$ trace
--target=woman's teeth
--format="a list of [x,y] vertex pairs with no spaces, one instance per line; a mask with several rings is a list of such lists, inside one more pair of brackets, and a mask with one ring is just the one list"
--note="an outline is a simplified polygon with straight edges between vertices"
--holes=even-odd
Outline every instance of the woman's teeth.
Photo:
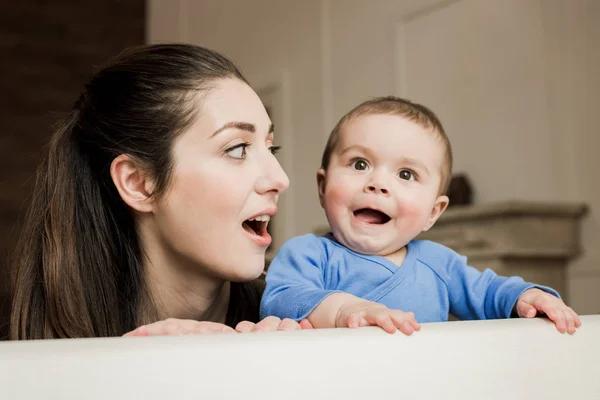
[[250,220],[248,221],[270,222],[270,216],[268,215],[262,215],[249,219]]

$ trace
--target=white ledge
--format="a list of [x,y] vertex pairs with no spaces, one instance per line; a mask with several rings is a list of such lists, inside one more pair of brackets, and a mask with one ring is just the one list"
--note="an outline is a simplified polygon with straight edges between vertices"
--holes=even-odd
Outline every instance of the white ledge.
[[320,330],[237,335],[229,334],[197,336],[60,340],[0,343],[0,399],[137,399],[152,400],[178,399],[379,399],[390,398],[413,399],[472,399],[561,398],[600,399],[600,316],[583,316],[583,325],[574,336],[559,333],[544,319],[454,322],[423,325],[421,332],[409,337],[400,334],[390,335],[377,328]]

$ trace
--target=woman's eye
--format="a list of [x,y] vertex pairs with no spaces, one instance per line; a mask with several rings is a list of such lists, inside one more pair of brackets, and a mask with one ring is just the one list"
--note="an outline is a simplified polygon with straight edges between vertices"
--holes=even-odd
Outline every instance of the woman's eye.
[[226,151],[227,155],[235,159],[242,160],[246,158],[247,154],[247,148],[250,144],[246,143],[242,143],[232,147],[227,150]]
[[368,164],[363,160],[356,160],[353,164],[353,168],[360,171],[367,170],[368,168]]
[[401,170],[398,175],[401,179],[410,181],[415,179],[415,177],[412,171],[408,170]]

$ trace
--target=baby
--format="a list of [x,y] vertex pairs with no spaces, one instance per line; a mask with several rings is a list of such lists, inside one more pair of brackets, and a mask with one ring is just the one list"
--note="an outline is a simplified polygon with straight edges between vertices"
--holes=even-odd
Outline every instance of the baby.
[[447,321],[449,313],[463,320],[507,318],[513,316],[529,318],[544,314],[554,322],[558,331],[574,333],[581,324],[578,315],[563,302],[553,289],[529,283],[518,277],[500,277],[489,269],[481,272],[466,264],[466,258],[438,243],[414,239],[421,232],[430,229],[448,206],[449,200],[445,193],[451,177],[452,153],[449,140],[440,122],[433,112],[424,106],[397,97],[385,97],[363,102],[340,120],[329,137],[317,176],[319,196],[332,232],[322,237],[310,234],[294,238],[284,244],[269,267],[266,279],[267,284],[261,305],[261,318],[271,315],[297,320],[308,319],[315,328],[378,326],[391,333],[397,330],[410,334],[420,329],[419,323]]

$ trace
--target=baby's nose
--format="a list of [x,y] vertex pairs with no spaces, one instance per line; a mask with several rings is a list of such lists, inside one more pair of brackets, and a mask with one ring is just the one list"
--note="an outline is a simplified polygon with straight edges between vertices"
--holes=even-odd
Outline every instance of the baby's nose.
[[388,189],[383,186],[382,184],[376,183],[372,183],[368,185],[367,186],[367,190],[368,192],[385,194],[385,195],[389,194],[389,193]]

